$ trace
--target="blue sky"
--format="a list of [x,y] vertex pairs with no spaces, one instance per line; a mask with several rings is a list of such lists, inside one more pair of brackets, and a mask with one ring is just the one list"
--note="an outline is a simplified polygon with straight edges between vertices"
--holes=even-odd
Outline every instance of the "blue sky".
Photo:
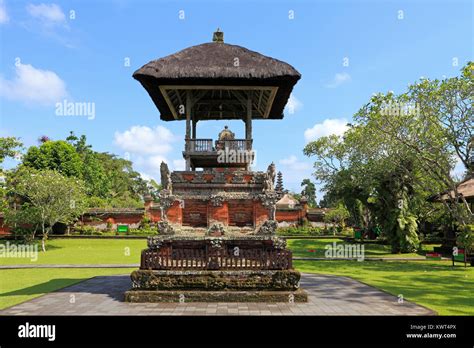
[[[343,132],[344,125],[374,92],[403,91],[407,85],[422,77],[438,78],[457,75],[464,64],[473,58],[473,1],[415,1],[153,1],[149,0],[53,1],[18,1],[0,0],[1,51],[0,56],[0,136],[18,136],[27,146],[36,145],[39,136],[46,135],[53,139],[64,139],[72,129],[78,135],[85,133],[96,151],[107,151],[133,160],[136,169],[146,176],[159,178],[159,163],[164,159],[175,169],[181,168],[185,124],[181,122],[163,122],[147,93],[132,77],[132,73],[143,64],[190,46],[211,41],[213,31],[219,26],[225,34],[225,42],[240,45],[292,64],[302,75],[292,94],[293,114],[286,112],[284,120],[254,122],[254,144],[257,151],[257,169],[264,169],[272,160],[283,173],[286,188],[298,190],[302,179],[311,175],[313,163],[301,153],[306,142],[319,136]],[[55,102],[64,101],[95,103],[95,117],[56,115]],[[220,122],[201,122],[198,127],[198,137],[215,138],[224,124]],[[244,123],[236,121],[228,124],[239,136],[244,134]],[[15,165],[15,161],[6,161],[7,168]]]

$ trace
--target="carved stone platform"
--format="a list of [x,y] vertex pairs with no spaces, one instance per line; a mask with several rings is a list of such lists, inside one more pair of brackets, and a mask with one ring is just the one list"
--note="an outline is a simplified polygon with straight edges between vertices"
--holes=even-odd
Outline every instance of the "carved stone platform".
[[148,270],[136,270],[131,275],[133,290],[189,290],[196,289],[208,291],[247,290],[296,291],[299,287],[300,273],[294,270],[279,270],[273,271],[269,270],[259,271],[239,270],[241,271],[172,271]]
[[148,237],[148,249],[142,250],[140,269],[131,273],[132,289],[125,293],[125,300],[129,302],[291,302],[307,302],[307,294],[299,288],[300,273],[292,268],[292,252],[286,249],[286,241],[273,235],[232,236],[187,236],[170,235]]
[[292,303],[295,302],[307,302],[307,293],[300,289],[296,291],[208,291],[195,291],[191,290],[181,291],[158,291],[136,290],[130,290],[125,293],[125,301],[138,303],[143,302],[180,302],[184,303],[189,302],[273,302],[271,303],[280,302]]

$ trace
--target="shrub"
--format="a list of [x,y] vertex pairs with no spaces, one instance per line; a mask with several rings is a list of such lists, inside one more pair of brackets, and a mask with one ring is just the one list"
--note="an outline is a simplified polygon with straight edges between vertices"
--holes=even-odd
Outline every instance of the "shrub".
[[465,225],[459,233],[458,231],[457,240],[457,245],[462,248],[466,250],[467,253],[470,253],[474,248],[474,225]]
[[12,229],[13,234],[16,238],[14,239],[19,238],[25,242],[25,244],[30,244],[35,238],[35,230],[31,228],[23,227],[16,227]]
[[102,235],[102,232],[98,230],[92,226],[86,225],[82,226],[81,226],[74,228],[75,232],[79,232],[80,235]]
[[286,227],[280,228],[277,230],[277,234],[279,235],[294,236],[311,236],[320,235],[322,231],[321,228],[317,227],[310,226],[306,226],[298,227],[292,226],[290,227]]

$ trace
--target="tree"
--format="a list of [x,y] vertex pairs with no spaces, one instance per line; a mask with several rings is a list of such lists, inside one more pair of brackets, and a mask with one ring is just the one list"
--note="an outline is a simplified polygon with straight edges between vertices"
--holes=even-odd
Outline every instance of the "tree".
[[311,179],[304,179],[301,184],[303,188],[301,195],[306,197],[309,206],[311,207],[315,207],[316,205],[316,188],[314,184],[309,180]]
[[[414,250],[418,247],[417,227],[420,220],[436,210],[427,198],[436,193],[449,189],[456,190],[456,181],[450,175],[457,158],[466,165],[473,149],[468,146],[472,135],[472,63],[462,69],[461,77],[441,81],[425,79],[410,86],[407,92],[397,96],[392,93],[374,95],[369,102],[355,114],[354,121],[344,135],[323,137],[307,145],[303,151],[306,155],[315,157],[315,177],[324,184],[325,201],[332,202],[342,200],[347,207],[354,222],[368,228],[372,226],[384,226],[384,233],[391,243],[393,252]],[[461,226],[472,219],[472,214],[462,196],[456,195],[445,207]]]
[[73,146],[65,141],[60,140],[58,141],[47,141],[43,143],[38,147],[33,146],[29,148],[23,159],[23,165],[32,168],[39,170],[54,170],[66,176],[80,178],[81,176],[82,164],[81,159]]
[[350,214],[343,203],[341,202],[335,207],[328,211],[324,217],[325,222],[331,223],[335,223],[341,231],[345,228],[345,223],[348,218],[349,218]]
[[283,179],[281,171],[278,171],[277,176],[276,184],[275,189],[278,192],[284,192]]
[[20,198],[22,202],[19,209],[10,205],[10,216],[14,217],[16,223],[25,225],[38,224],[42,234],[42,250],[45,251],[45,242],[54,225],[59,222],[66,224],[72,223],[77,218],[84,213],[86,197],[84,191],[83,183],[75,178],[71,178],[61,175],[59,172],[51,170],[44,170],[40,171],[23,168],[12,174],[7,183],[7,187],[10,197],[15,199]]
[[0,137],[0,164],[8,157],[15,157],[19,154],[19,150],[23,147],[23,144],[17,138],[13,137]]
[[[453,194],[446,206],[459,225],[464,226],[472,221],[474,215],[464,197],[457,192],[457,181],[451,176],[451,171],[457,160],[464,164],[466,171],[472,173],[470,166],[470,159],[472,155],[472,148],[470,142],[473,136],[474,122],[474,117],[472,109],[472,97],[474,93],[474,79],[473,75],[474,63],[469,62],[462,69],[459,77],[445,79],[441,81],[437,80],[423,79],[409,86],[407,92],[397,96],[392,93],[375,95],[368,104],[361,108],[355,116],[355,120],[360,124],[374,128],[380,134],[396,144],[402,151],[411,155],[423,173],[433,181],[440,183],[447,190],[452,190]],[[398,113],[387,118],[384,112],[388,105],[395,105],[399,107]],[[417,113],[406,112],[400,107],[413,106]]]

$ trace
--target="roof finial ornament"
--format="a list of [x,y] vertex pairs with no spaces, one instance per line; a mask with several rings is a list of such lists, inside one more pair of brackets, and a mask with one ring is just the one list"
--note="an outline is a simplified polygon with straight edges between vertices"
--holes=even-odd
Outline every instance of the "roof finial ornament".
[[212,41],[214,42],[223,43],[224,41],[224,34],[218,27],[217,30],[213,33],[213,37]]

